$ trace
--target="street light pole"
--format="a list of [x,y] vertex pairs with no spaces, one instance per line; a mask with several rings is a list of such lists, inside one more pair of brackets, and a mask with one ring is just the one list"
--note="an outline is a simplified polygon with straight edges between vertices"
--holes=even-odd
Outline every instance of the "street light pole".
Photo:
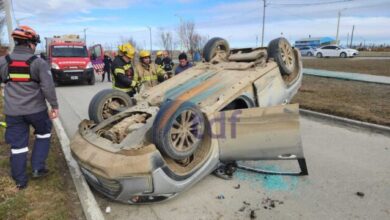
[[341,11],[338,11],[338,21],[337,25],[336,40],[336,44],[339,45],[338,40],[339,42],[339,27],[340,23]]
[[4,0],[4,6],[6,18],[8,32],[9,40],[9,52],[11,53],[13,51],[14,45],[14,41],[12,37],[13,26],[13,22],[11,12],[11,4],[10,0]]
[[[179,27],[180,29],[183,23],[183,21],[182,16],[181,16],[177,14],[174,15],[179,18],[180,22],[180,25]],[[183,41],[181,37],[182,36],[178,36],[180,37],[180,50],[183,51]]]
[[149,29],[150,39],[150,51],[152,54],[152,34],[151,27],[149,26],[146,27]]
[[88,28],[84,28],[83,30],[84,34],[84,39],[86,46],[87,44],[87,37],[86,32]]
[[264,39],[264,35],[265,21],[266,5],[266,0],[263,0],[263,15],[262,30],[262,36],[261,47],[263,47],[264,43],[263,45]]

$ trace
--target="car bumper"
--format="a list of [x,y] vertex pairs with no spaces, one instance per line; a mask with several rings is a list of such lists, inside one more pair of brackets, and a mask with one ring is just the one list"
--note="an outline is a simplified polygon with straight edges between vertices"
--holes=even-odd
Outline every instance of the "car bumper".
[[90,79],[94,73],[94,70],[91,68],[83,70],[63,70],[51,69],[52,75],[54,80],[58,82],[62,82],[79,81],[84,81]]
[[78,132],[73,139],[71,145],[72,155],[79,165],[84,177],[91,186],[100,193],[113,200],[129,204],[138,204],[158,202],[169,199],[188,188],[208,175],[216,169],[219,163],[219,153],[218,148],[215,143],[205,161],[195,170],[189,174],[184,176],[178,176],[168,167],[162,156],[153,143],[149,145],[134,151],[125,151],[111,152],[100,148],[90,143]]

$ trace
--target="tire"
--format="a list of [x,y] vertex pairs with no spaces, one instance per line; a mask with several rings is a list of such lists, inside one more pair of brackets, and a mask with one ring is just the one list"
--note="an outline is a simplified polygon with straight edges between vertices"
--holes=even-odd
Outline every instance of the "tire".
[[323,56],[321,52],[318,52],[316,55],[317,58],[322,58]]
[[226,58],[227,59],[230,54],[230,48],[228,43],[225,39],[217,37],[210,39],[206,44],[203,49],[203,56],[206,61],[209,62],[217,55],[217,52],[222,51],[224,51],[226,55],[225,59]]
[[204,115],[195,104],[188,102],[181,104],[174,112],[171,108],[175,108],[175,102],[171,101],[172,102],[167,102],[162,105],[157,115],[153,125],[153,142],[162,153],[175,160],[182,160],[187,158],[193,154],[198,148],[202,144],[204,135],[206,128],[206,119]]
[[94,85],[96,81],[95,74],[93,73],[89,79],[87,81],[89,85]]
[[341,52],[343,53],[340,53],[340,57],[343,58],[347,58],[347,54],[345,52]]
[[97,93],[92,99],[89,105],[88,112],[89,118],[95,122],[95,123],[99,123],[104,120],[118,113],[120,111],[117,109],[110,108],[110,104],[115,104],[121,108],[127,108],[135,105],[135,101],[126,93],[118,90],[112,89],[106,89]]
[[268,46],[268,56],[269,58],[273,58],[278,65],[281,73],[283,74],[281,75],[290,75],[295,70],[296,62],[296,58],[293,49],[287,39],[283,38],[278,38],[271,41]]
[[308,51],[307,56],[313,56],[313,55],[310,51],[309,53]]

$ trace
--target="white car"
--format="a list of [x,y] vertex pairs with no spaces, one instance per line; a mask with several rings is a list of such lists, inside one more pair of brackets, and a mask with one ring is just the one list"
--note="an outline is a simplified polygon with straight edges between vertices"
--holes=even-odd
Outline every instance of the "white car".
[[344,58],[357,56],[359,53],[357,50],[343,47],[341,46],[329,45],[331,46],[324,46],[320,48],[317,48],[315,52],[316,57],[320,58],[325,57],[339,57]]

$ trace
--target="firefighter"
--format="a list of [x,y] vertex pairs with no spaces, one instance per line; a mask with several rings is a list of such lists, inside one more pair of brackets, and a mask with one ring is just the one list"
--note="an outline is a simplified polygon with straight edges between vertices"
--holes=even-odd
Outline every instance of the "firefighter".
[[140,61],[136,66],[136,72],[135,79],[140,82],[144,85],[144,89],[147,89],[155,86],[160,82],[158,81],[163,81],[168,78],[168,77],[163,69],[157,65],[151,62],[151,56],[149,51],[142,50],[139,54]]
[[132,59],[134,58],[135,50],[133,46],[129,42],[119,46],[118,49],[118,55],[114,59],[111,66],[113,75],[113,88],[127,93],[132,97],[133,97],[136,91],[136,87],[138,86],[138,82],[134,80],[134,69],[132,65]]
[[155,64],[161,66],[162,68],[162,60],[163,52],[162,51],[158,51],[156,54]]
[[167,74],[170,79],[173,75],[173,71],[174,63],[173,64],[171,57],[170,59],[168,51],[163,51],[162,67]]
[[[46,176],[49,172],[46,166],[45,162],[49,153],[52,123],[51,119],[57,118],[59,113],[56,93],[49,65],[42,59],[34,55],[37,44],[40,43],[40,37],[33,29],[27,26],[20,26],[11,33],[16,45],[12,54],[0,57],[0,81],[5,83],[4,94],[4,110],[6,126],[5,137],[6,142],[11,146],[10,162],[11,166],[11,174],[16,183],[17,189],[21,190],[27,187],[28,179],[26,171],[30,125],[34,128],[35,140],[33,147],[31,156],[32,178],[38,178]],[[48,112],[46,101],[51,105],[51,112]]]

